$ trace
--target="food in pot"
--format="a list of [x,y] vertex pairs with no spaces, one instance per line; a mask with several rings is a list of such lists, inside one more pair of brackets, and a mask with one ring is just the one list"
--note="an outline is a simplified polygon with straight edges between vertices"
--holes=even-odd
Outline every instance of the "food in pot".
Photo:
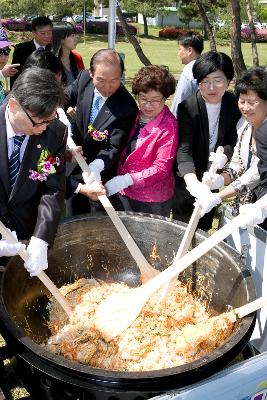
[[52,334],[45,346],[51,352],[93,367],[121,371],[147,371],[174,367],[188,363],[208,354],[223,343],[231,334],[234,328],[234,319],[229,318],[230,313],[226,313],[219,316],[212,316],[206,309],[207,303],[196,298],[188,292],[188,288],[179,281],[164,305],[158,301],[159,292],[155,293],[145,305],[141,313],[131,326],[124,331],[121,335],[110,341],[104,339],[94,325],[94,315],[100,303],[107,297],[115,293],[124,293],[130,290],[128,286],[122,283],[99,283],[94,280],[86,279],[81,279],[71,284],[64,286],[60,289],[74,309],[73,315],[68,322],[64,312],[53,298],[50,303],[49,326]]

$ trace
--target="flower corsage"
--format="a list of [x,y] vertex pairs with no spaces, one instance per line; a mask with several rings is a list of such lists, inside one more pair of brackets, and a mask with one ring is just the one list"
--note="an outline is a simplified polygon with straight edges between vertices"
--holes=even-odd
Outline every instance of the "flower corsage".
[[108,131],[106,130],[102,131],[104,132],[99,131],[91,124],[89,124],[88,127],[88,135],[94,139],[92,140],[98,141],[102,141],[106,139],[108,135]]
[[53,174],[57,171],[56,170],[55,166],[59,166],[60,164],[60,160],[58,157],[54,157],[49,154],[49,150],[44,148],[41,152],[37,165],[37,171],[33,170],[29,170],[30,174],[28,178],[34,181],[46,181],[48,176],[48,175]]

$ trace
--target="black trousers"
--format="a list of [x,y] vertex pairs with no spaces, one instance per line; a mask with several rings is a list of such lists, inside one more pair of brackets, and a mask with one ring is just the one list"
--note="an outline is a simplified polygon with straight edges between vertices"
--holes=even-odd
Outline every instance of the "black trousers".
[[164,202],[141,202],[119,194],[118,197],[119,201],[117,206],[118,210],[138,212],[146,213],[163,216],[166,217],[170,217],[170,215],[172,204],[172,199],[170,199]]
[[[194,207],[195,198],[190,194],[186,188],[185,182],[183,178],[176,176],[175,193],[174,193],[172,209],[172,214],[174,219],[187,223],[188,223],[191,217]],[[215,213],[215,207],[210,212],[204,215],[199,221],[197,228],[201,229],[206,231],[212,228],[212,224]]]

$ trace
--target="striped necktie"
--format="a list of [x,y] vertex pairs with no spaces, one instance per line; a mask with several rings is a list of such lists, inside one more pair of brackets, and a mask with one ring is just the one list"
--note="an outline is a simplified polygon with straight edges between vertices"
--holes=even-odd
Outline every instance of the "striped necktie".
[[90,123],[92,124],[96,118],[100,109],[100,104],[101,96],[99,95],[95,95],[95,96],[92,107],[90,117]]
[[25,135],[21,135],[21,136],[16,135],[13,139],[14,141],[14,149],[11,155],[9,162],[9,169],[10,187],[12,191],[12,189],[14,185],[19,171],[20,165],[20,149],[25,137]]

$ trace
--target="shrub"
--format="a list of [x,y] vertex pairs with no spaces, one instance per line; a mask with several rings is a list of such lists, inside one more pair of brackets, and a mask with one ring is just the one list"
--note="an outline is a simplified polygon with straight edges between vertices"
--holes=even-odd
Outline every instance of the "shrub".
[[8,18],[1,21],[3,27],[9,30],[20,31],[31,30],[31,22],[27,21],[23,19]]
[[[257,29],[255,30],[256,34],[256,41],[259,42],[267,42],[267,29]],[[250,28],[244,28],[242,29],[241,30],[241,37],[242,41],[246,42],[250,42],[251,41],[250,34]]]
[[169,28],[164,28],[159,31],[159,37],[163,38],[176,39],[177,39],[185,34],[190,31],[192,30],[190,29],[179,28],[173,27],[167,27]]
[[[86,23],[86,32],[90,33],[101,34],[108,34],[108,21],[104,21],[92,20]],[[123,30],[120,23],[116,23],[116,34],[120,35],[124,35]],[[133,26],[128,24],[128,26],[132,35],[136,35],[137,33],[137,29]],[[79,32],[83,31],[83,26],[79,23],[80,29],[79,27]]]

